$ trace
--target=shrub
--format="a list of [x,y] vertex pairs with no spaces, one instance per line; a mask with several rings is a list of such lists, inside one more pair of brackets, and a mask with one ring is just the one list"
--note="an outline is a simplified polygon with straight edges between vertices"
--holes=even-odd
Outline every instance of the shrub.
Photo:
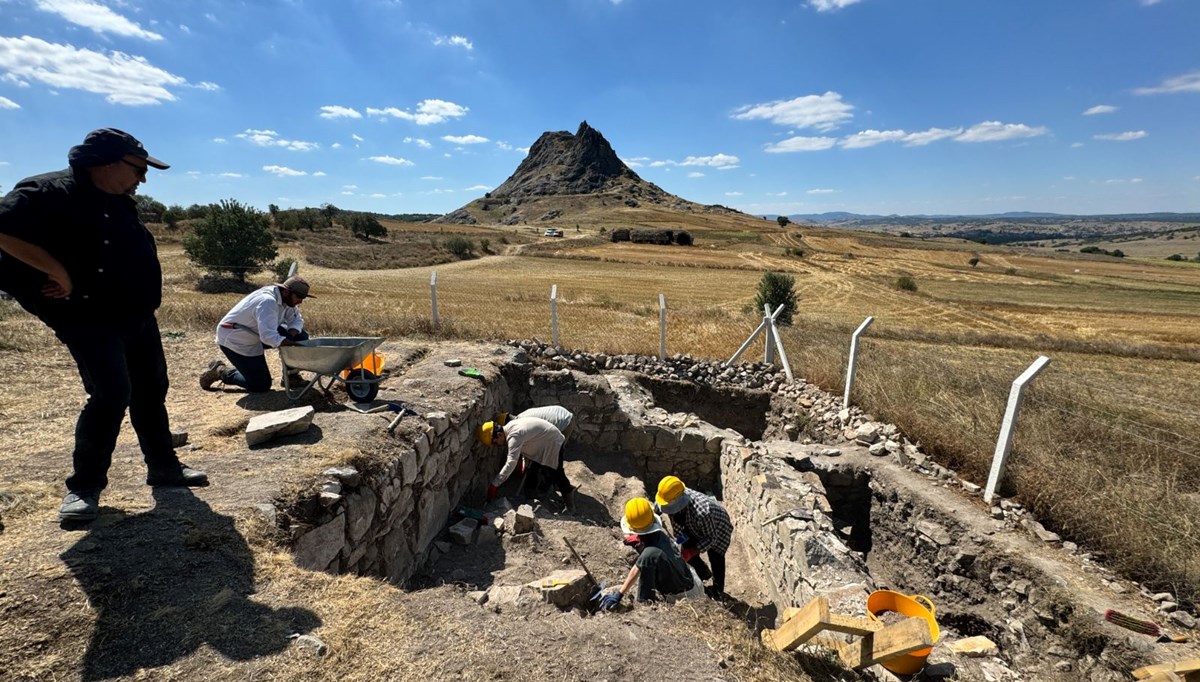
[[292,265],[296,263],[295,259],[287,257],[275,262],[271,267],[272,273],[274,274],[276,282],[283,282],[289,275]]
[[1014,268],[1010,267],[1005,270],[1005,274],[1010,275],[1016,275],[1018,271]]
[[679,231],[675,236],[675,244],[683,246],[691,246],[694,242],[692,236],[686,231]]
[[972,257],[968,262],[968,264],[972,267],[976,267],[980,261],[979,257]]
[[268,228],[268,216],[262,212],[231,199],[207,207],[204,211],[206,216],[183,241],[184,250],[192,262],[213,274],[226,273],[243,281],[248,273],[258,271],[278,255],[274,240]]
[[790,326],[797,306],[796,294],[794,289],[795,281],[793,276],[770,272],[766,272],[758,284],[758,289],[755,301],[755,311],[763,310],[764,304],[768,306],[772,312],[782,304],[784,308],[776,318],[776,323],[781,326]]
[[790,222],[790,220],[787,216],[781,215],[777,217],[776,221],[779,227],[782,228],[786,227]]
[[1173,261],[1183,261],[1188,260],[1180,254],[1173,254],[1165,258],[1166,260]]
[[492,253],[490,247],[490,240],[485,238],[480,238],[480,248],[481,252],[486,253]]
[[916,282],[911,276],[905,275],[898,277],[893,286],[896,290],[916,292],[918,289]]
[[631,241],[631,230],[628,228],[617,228],[612,231],[611,240],[613,242]]
[[804,258],[805,254],[806,254],[805,250],[797,247],[792,248],[786,248],[784,253],[789,256],[793,256],[799,258]]
[[461,259],[471,258],[473,245],[469,239],[461,236],[452,236],[444,241],[443,246],[449,251]]
[[373,237],[383,237],[387,235],[387,230],[374,216],[366,213],[361,213],[356,212],[342,215],[341,220],[343,224],[349,228],[353,236],[360,239],[367,240]]

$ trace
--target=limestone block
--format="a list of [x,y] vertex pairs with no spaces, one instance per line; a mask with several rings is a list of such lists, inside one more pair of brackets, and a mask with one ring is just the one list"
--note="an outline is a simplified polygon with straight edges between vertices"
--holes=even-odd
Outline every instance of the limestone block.
[[436,490],[426,489],[421,497],[418,513],[419,517],[416,549],[418,553],[423,552],[440,532],[445,525],[451,506],[448,496],[444,490]]
[[245,435],[246,441],[248,446],[258,445],[280,437],[302,433],[310,428],[316,410],[311,405],[273,412],[253,417],[248,424]]
[[171,430],[171,444],[173,448],[180,448],[187,444],[188,442],[189,435],[187,431],[177,430]]
[[506,515],[506,522],[512,529],[512,533],[516,535],[527,533],[536,530],[537,526],[535,515],[532,507],[526,503],[518,507],[518,509]]
[[704,433],[697,429],[693,429],[689,428],[682,431],[679,436],[680,449],[684,452],[689,453],[702,453],[706,451],[706,438]]
[[414,565],[414,556],[408,544],[408,535],[401,526],[395,526],[384,539],[381,549],[384,572],[391,581],[398,581],[407,578]]
[[359,486],[362,480],[360,472],[353,467],[347,466],[331,467],[322,472],[322,475],[338,480],[343,486],[350,487],[355,487]]
[[[476,541],[478,545],[489,545],[498,542],[498,529],[493,525],[479,526]],[[503,519],[497,519],[493,520],[503,522]]]
[[679,447],[679,434],[671,429],[660,427],[648,427],[648,430],[654,430],[654,447],[660,451],[677,451]]
[[928,538],[940,546],[945,546],[951,544],[952,538],[949,532],[941,525],[931,521],[925,520],[915,522],[915,527],[920,534]]
[[488,590],[486,603],[492,609],[498,611],[515,608],[528,607],[538,602],[540,597],[535,589],[525,585],[519,586],[493,586]]
[[336,558],[345,545],[345,515],[339,514],[331,521],[314,528],[298,538],[294,547],[295,563],[304,568],[319,571],[325,571]]
[[970,657],[989,657],[998,655],[999,651],[997,645],[985,636],[975,636],[953,641],[949,646],[950,650],[954,653]]
[[419,471],[418,458],[416,451],[406,447],[400,454],[399,460],[401,469],[403,485],[407,486],[412,484],[416,479]]
[[631,451],[635,453],[643,453],[653,449],[655,432],[650,430],[650,427],[639,429],[632,429],[627,433],[626,440],[626,447]]
[[446,412],[436,411],[427,413],[423,417],[433,428],[435,434],[440,435],[446,431],[450,425],[450,421]]
[[543,601],[553,604],[562,608],[567,608],[573,605],[585,606],[591,584],[583,570],[579,569],[556,570],[544,578],[527,583],[527,587],[538,590]]
[[471,518],[466,518],[450,527],[449,532],[451,538],[454,543],[461,545],[470,545],[474,540],[474,535],[476,530],[479,526],[479,522],[475,519]]
[[357,543],[363,539],[375,518],[376,504],[376,496],[369,487],[364,487],[346,498],[347,531],[351,543]]

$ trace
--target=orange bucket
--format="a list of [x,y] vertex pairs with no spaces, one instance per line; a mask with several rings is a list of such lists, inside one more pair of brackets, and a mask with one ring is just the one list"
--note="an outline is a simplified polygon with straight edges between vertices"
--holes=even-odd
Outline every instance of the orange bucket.
[[[929,599],[921,595],[909,595],[887,590],[881,590],[871,593],[868,597],[866,606],[869,620],[879,620],[876,615],[886,612],[895,612],[908,617],[922,617],[928,622],[933,641],[937,641],[939,637],[939,629],[935,617],[935,607]],[[913,674],[923,669],[927,657],[933,648],[926,648],[880,663],[883,667],[896,674],[905,675]]]

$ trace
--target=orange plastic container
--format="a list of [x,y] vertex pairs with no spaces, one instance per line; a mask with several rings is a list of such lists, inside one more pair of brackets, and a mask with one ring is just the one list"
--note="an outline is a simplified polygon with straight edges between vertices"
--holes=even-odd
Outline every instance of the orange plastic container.
[[[868,596],[866,607],[869,619],[878,620],[877,615],[886,612],[895,612],[908,617],[923,617],[928,623],[934,643],[939,639],[939,630],[935,615],[935,607],[929,599],[921,595],[909,595],[887,590],[878,590]],[[906,675],[914,674],[922,669],[933,648],[927,648],[880,663],[884,667],[895,674]]]
[[343,379],[348,379],[354,372],[360,369],[365,369],[377,378],[381,375],[384,364],[384,360],[382,355],[374,351],[365,357],[362,362],[352,368],[347,370],[343,370],[342,375]]

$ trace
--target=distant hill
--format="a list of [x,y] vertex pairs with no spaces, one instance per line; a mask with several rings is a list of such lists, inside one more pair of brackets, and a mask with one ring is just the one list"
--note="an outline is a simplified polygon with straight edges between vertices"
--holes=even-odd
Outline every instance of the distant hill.
[[[1200,222],[1200,213],[1167,213],[1078,215],[1043,212],[1010,212],[995,214],[973,214],[965,215],[943,214],[888,215],[858,214],[846,212],[828,212],[817,214],[794,214],[786,216],[793,222],[815,224],[919,224],[933,222],[978,222],[1009,221],[1052,223],[1087,221],[1092,222],[1162,222],[1191,223]],[[764,218],[775,219],[777,215],[767,214]]]
[[[641,208],[654,208],[661,212],[736,214],[748,218],[747,214],[722,206],[697,204],[678,197],[643,179],[623,162],[603,135],[583,121],[575,133],[560,131],[543,133],[532,145],[529,153],[508,179],[483,197],[438,218],[434,222],[462,224],[494,223],[514,225],[537,221],[569,220],[604,212],[614,221],[619,222],[622,214]],[[636,225],[638,220],[630,214],[629,224]]]

